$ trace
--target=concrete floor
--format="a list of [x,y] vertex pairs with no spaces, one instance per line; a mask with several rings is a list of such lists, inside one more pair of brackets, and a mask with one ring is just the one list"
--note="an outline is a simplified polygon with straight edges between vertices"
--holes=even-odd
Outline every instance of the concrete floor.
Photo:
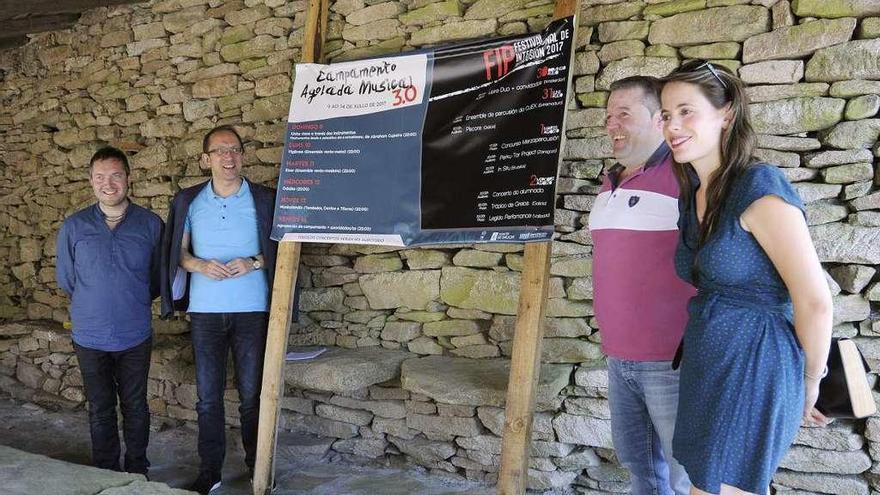
[[[284,433],[279,438],[275,493],[279,495],[486,495],[494,493],[494,488],[481,484],[453,481],[425,474],[414,469],[400,469],[378,466],[361,466],[340,459],[328,460],[319,454],[328,440],[312,436]],[[88,464],[90,450],[86,411],[54,412],[0,395],[0,444],[72,463]],[[154,421],[153,427],[162,431],[152,431],[148,454],[151,463],[150,479],[183,489],[197,475],[198,461],[196,445],[196,432],[191,426],[159,425]],[[223,485],[216,495],[248,495],[252,493],[244,463],[238,430],[229,430],[227,437],[227,457],[223,472]]]

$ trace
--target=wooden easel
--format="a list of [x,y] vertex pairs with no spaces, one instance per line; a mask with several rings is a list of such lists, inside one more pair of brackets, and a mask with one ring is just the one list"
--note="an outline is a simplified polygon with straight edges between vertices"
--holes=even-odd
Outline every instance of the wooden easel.
[[[526,243],[508,386],[502,446],[502,454],[497,495],[519,495],[526,491],[528,464],[536,392],[540,371],[540,364],[552,242]],[[281,398],[284,391],[283,368],[292,316],[294,290],[300,259],[301,244],[297,242],[280,242],[275,273],[262,384],[257,453],[253,485],[253,495],[265,495],[271,492],[277,441],[277,430]],[[304,37],[302,63],[320,62],[323,57],[323,46],[327,23],[329,0],[309,0]],[[576,15],[579,10],[580,0],[556,0],[554,19]],[[572,67],[568,68],[570,86]],[[561,128],[565,130],[565,116]],[[564,146],[564,131],[561,145]],[[576,31],[571,36],[576,39]]]

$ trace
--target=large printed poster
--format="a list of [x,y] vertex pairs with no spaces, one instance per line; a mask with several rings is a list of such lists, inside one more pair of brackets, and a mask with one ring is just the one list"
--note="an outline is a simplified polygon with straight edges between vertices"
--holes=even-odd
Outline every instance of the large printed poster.
[[458,45],[381,58],[325,65],[297,64],[279,183],[272,239],[287,241],[403,245],[485,242],[525,242],[552,238],[555,189],[569,78],[574,18],[556,20],[540,33]]

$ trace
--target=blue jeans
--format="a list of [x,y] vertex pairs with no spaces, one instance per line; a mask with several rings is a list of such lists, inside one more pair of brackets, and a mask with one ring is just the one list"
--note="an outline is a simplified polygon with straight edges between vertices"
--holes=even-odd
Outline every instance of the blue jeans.
[[689,493],[690,482],[682,466],[672,458],[672,443],[678,403],[679,372],[672,369],[670,361],[641,362],[615,359],[608,357],[609,399],[611,414],[612,440],[619,460],[631,473],[631,493],[635,495],[655,494],[660,495]]
[[117,396],[122,415],[125,446],[124,469],[128,472],[146,474],[149,466],[146,453],[149,437],[150,414],[146,398],[152,346],[152,337],[127,350],[110,352],[83,347],[73,343],[81,371],[88,406],[93,466],[105,469],[120,471],[120,444],[117,414]]
[[190,313],[192,342],[195,361],[198,402],[196,408],[198,415],[198,450],[201,462],[201,470],[219,475],[225,456],[225,421],[224,394],[226,381],[227,357],[231,348],[234,363],[235,383],[240,399],[239,408],[242,440],[245,452],[245,462],[252,470],[255,462],[261,385],[268,324],[268,312],[247,312],[242,313]]

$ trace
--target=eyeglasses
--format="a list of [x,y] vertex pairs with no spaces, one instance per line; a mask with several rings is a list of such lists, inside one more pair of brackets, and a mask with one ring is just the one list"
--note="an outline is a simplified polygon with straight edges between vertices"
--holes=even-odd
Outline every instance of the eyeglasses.
[[714,67],[711,63],[707,61],[702,64],[696,68],[698,70],[703,68],[707,68],[711,73],[723,87],[725,90],[728,89],[727,85],[724,81],[720,76]]
[[221,148],[210,150],[207,152],[209,155],[220,156],[238,156],[242,154],[242,149],[239,147],[233,147],[229,148]]

